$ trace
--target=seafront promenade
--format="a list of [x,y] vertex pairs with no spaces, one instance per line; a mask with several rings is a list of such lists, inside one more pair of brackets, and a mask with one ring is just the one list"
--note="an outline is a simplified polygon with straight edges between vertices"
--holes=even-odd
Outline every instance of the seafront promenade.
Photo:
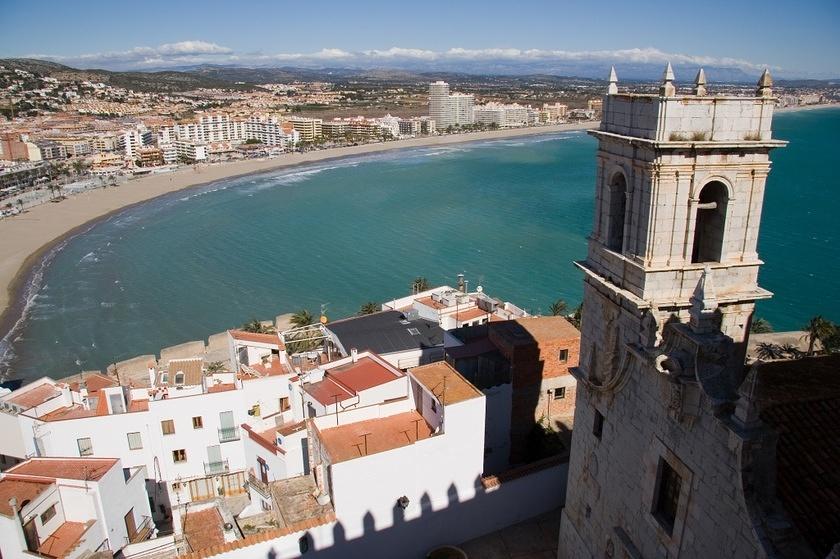
[[28,272],[50,248],[65,238],[89,227],[96,221],[130,206],[179,190],[228,178],[332,159],[383,152],[391,150],[435,146],[587,129],[597,127],[599,122],[585,122],[546,126],[426,137],[298,153],[287,153],[275,158],[200,165],[132,180],[118,187],[90,190],[69,197],[59,203],[46,203],[31,208],[22,214],[0,221],[0,285],[5,285],[6,289],[0,289],[0,335],[5,336],[19,318],[23,307],[19,295],[28,280]]

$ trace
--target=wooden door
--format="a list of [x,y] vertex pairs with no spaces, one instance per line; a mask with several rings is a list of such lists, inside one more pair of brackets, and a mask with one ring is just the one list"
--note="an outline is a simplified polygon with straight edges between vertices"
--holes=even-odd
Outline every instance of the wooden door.
[[23,525],[24,536],[28,551],[32,552],[36,552],[39,546],[39,542],[34,517]]
[[131,540],[137,535],[137,531],[136,526],[133,509],[132,507],[124,517],[124,519],[129,541]]

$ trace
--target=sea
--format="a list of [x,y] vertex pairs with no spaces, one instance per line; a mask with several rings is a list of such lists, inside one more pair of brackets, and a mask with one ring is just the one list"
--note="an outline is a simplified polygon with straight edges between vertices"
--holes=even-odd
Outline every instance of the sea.
[[[303,309],[335,319],[355,314],[364,303],[408,295],[414,277],[425,276],[431,285],[456,283],[456,274],[464,273],[471,290],[480,286],[490,295],[511,301],[533,313],[546,313],[554,300],[564,299],[572,309],[582,298],[582,275],[571,263],[584,257],[594,209],[595,140],[581,131],[394,151],[225,180],[164,196],[116,214],[56,247],[36,274],[24,318],[8,340],[2,367],[6,378],[62,377],[142,354],[157,354],[162,347],[199,339],[256,318],[264,320]],[[840,176],[829,163],[837,157],[840,117],[838,108],[776,114],[773,137],[791,141],[788,147],[772,152],[773,168],[768,180],[759,245],[763,265],[759,283],[776,295],[758,305],[757,313],[778,330],[798,329],[815,314],[840,322]]]

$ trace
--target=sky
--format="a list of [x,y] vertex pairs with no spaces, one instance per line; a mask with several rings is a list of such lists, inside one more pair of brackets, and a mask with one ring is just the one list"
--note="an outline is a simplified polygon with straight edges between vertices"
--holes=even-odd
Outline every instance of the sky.
[[26,56],[49,59],[76,67],[118,69],[152,69],[204,63],[277,66],[364,66],[399,67],[404,61],[449,62],[495,59],[526,63],[530,60],[603,61],[616,64],[672,61],[713,66],[733,67],[753,72],[765,65],[788,77],[840,78],[840,0],[705,0],[701,2],[630,0],[477,1],[431,0],[416,2],[349,0],[202,1],[176,0],[50,2],[0,0],[0,57]]

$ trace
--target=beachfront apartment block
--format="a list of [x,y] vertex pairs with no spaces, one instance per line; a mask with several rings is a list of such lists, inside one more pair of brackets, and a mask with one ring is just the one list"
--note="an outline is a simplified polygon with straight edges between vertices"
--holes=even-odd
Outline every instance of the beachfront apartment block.
[[473,112],[474,96],[470,94],[456,93],[450,93],[449,84],[442,81],[437,81],[430,84],[429,89],[429,117],[436,122],[437,129],[445,129],[451,126],[458,126],[472,124],[474,120]]
[[474,122],[489,125],[494,125],[500,128],[521,127],[536,123],[539,119],[539,112],[528,106],[524,106],[517,104],[504,104],[492,102],[482,105],[475,106],[473,111],[474,115]]
[[207,143],[195,140],[176,140],[174,144],[177,155],[179,160],[195,162],[202,161],[208,159],[209,151],[209,147]]
[[0,474],[0,549],[5,559],[24,559],[37,556],[41,557],[74,559],[88,557],[97,552],[115,554],[130,544],[147,539],[156,532],[145,487],[146,472],[144,468],[125,468],[118,458],[32,458]]
[[293,116],[293,117],[288,118],[288,122],[293,126],[294,130],[298,132],[302,141],[311,142],[322,137],[322,127],[323,119],[317,118],[310,118]]

